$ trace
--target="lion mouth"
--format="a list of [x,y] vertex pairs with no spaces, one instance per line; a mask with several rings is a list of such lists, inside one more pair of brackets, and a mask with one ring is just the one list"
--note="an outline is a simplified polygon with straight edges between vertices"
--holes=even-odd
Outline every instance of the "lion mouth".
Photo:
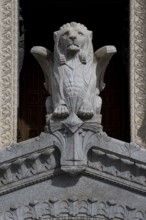
[[67,48],[70,50],[77,50],[78,52],[79,48],[79,45],[75,44],[70,44],[66,46],[68,47]]
[[68,44],[67,47],[73,46],[78,47],[79,47],[79,45],[72,43],[70,44]]

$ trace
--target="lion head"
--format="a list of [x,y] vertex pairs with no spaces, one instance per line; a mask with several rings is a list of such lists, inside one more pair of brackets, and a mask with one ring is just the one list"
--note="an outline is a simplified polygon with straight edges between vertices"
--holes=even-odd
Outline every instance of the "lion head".
[[93,56],[92,37],[92,31],[87,30],[87,28],[83,25],[79,23],[73,22],[65,24],[61,27],[60,28],[58,31],[54,32],[54,42],[55,40],[54,52],[55,56],[53,57],[57,57],[60,64],[64,64],[66,63],[69,56],[72,57],[78,55],[80,55],[79,56],[81,63],[86,64],[87,62],[87,60],[91,59]]

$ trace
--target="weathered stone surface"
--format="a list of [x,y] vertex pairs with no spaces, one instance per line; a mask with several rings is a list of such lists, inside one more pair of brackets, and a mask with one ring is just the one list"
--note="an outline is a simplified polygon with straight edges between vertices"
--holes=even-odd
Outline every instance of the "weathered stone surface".
[[[101,107],[101,100],[98,93],[103,89],[103,78],[105,69],[115,49],[111,51],[111,47],[103,47],[96,52],[95,62],[92,61],[89,66],[89,78],[93,70],[98,69],[98,71],[93,71],[94,76],[98,77],[96,86],[89,92],[89,96],[95,96],[89,105],[93,108],[92,115],[87,111],[84,112],[79,109],[85,110],[85,108],[80,108],[86,99],[86,92],[81,100],[80,94],[73,86],[70,89],[72,95],[64,96],[59,105],[55,106],[57,92],[47,99],[47,108],[46,125],[44,131],[37,137],[17,144],[13,144],[6,148],[0,151],[0,220],[4,220],[29,219],[33,220],[38,219],[42,220],[49,219],[103,219],[117,220],[119,219],[128,220],[126,219],[143,220],[146,218],[146,210],[145,206],[146,200],[146,150],[133,143],[127,143],[110,137],[102,130],[100,109]],[[50,73],[48,68],[57,68],[52,63],[49,67],[48,59],[46,63],[46,49],[35,47],[32,51],[40,62],[47,77]],[[75,38],[76,32],[71,26],[82,27],[80,24],[73,23],[64,26],[69,27],[69,32],[64,33],[67,38]],[[75,45],[69,44],[69,57],[75,59],[71,56],[78,51],[78,47],[75,42]],[[78,70],[75,69],[72,74],[82,74],[86,79],[87,70],[85,67],[85,72],[82,72],[82,68]],[[66,64],[66,54],[60,56],[61,68]],[[81,56],[81,64],[78,66],[86,65],[86,56]],[[59,75],[59,81],[63,80],[62,86],[66,87],[66,79]],[[84,90],[85,83],[83,78],[79,88]],[[103,63],[97,62],[99,56]],[[98,63],[102,70],[101,73],[98,68]],[[55,92],[56,86],[51,90]],[[58,32],[64,31],[64,27]],[[83,26],[83,30],[89,33]],[[92,64],[96,66],[92,70]],[[55,80],[52,75],[51,81]],[[47,83],[46,89],[50,88]],[[75,85],[78,81],[74,79]],[[44,55],[45,57],[45,66],[44,63]]]
[[123,186],[122,187],[117,184],[112,183],[109,179],[104,178],[92,175],[92,171],[90,174],[86,173],[82,175],[71,177],[62,173],[62,174],[51,176],[39,183],[33,181],[30,186],[26,185],[23,189],[18,189],[13,192],[1,196],[0,205],[0,213],[1,219],[25,219],[27,215],[31,219],[37,219],[37,215],[39,219],[58,218],[65,219],[76,218],[81,219],[85,218],[89,219],[93,217],[97,219],[101,216],[105,219],[116,219],[117,215],[121,216],[121,219],[125,220],[129,218],[133,219],[138,214],[144,218],[138,218],[145,220],[145,204],[146,198],[145,193],[143,194],[137,193],[137,191],[131,190]]
[[104,87],[103,79],[106,68],[110,60],[114,53],[116,53],[116,48],[113,46],[106,46],[99,49],[94,53],[92,43],[92,31],[87,30],[85,26],[79,23],[72,22],[64,25],[58,31],[54,32],[54,39],[55,43],[54,48],[54,52],[52,53],[47,49],[43,47],[36,46],[31,49],[31,52],[40,64],[43,70],[45,77],[45,87],[51,96],[47,99],[46,104],[46,109],[48,114],[52,113],[54,118],[59,119],[63,119],[69,117],[67,123],[71,123],[69,127],[75,126],[76,123],[78,129],[78,117],[84,120],[90,119],[95,115],[100,114],[102,100],[99,96],[100,92]]
[[36,46],[31,49],[31,52],[40,64],[44,73],[46,81],[45,83],[45,87],[51,96],[48,97],[46,101],[46,109],[47,113],[46,118],[46,126],[45,131],[54,135],[60,142],[58,146],[61,153],[61,169],[72,174],[80,172],[85,169],[87,162],[87,153],[91,147],[88,143],[88,139],[94,146],[94,135],[98,134],[102,129],[101,122],[101,116],[100,114],[102,101],[99,95],[101,90],[104,88],[104,74],[107,66],[111,58],[116,51],[115,46],[105,46],[99,49],[94,54],[92,43],[92,31],[87,30],[85,26],[79,23],[73,22],[63,25],[58,31],[54,32],[54,40],[55,42],[53,54],[44,47]]
[[[129,218],[134,219],[145,219],[146,187],[146,151],[131,143],[126,143],[109,137],[103,132],[95,129],[86,131],[84,127],[79,135],[82,137],[81,148],[85,150],[82,158],[77,161],[70,160],[70,168],[68,162],[66,167],[66,159],[70,155],[67,155],[64,147],[69,147],[74,148],[74,146],[69,144],[64,146],[63,135],[63,129],[58,131],[54,131],[53,134],[47,133],[43,133],[38,137],[18,144],[14,144],[4,150],[0,150],[0,219],[4,220],[13,219],[42,219],[54,218],[65,219],[69,218],[86,219],[95,218],[110,219],[117,218],[125,220]],[[78,156],[78,149],[76,153],[74,156]],[[64,140],[70,139],[70,136]],[[71,134],[76,135],[76,132]],[[83,134],[85,131],[85,137]]]

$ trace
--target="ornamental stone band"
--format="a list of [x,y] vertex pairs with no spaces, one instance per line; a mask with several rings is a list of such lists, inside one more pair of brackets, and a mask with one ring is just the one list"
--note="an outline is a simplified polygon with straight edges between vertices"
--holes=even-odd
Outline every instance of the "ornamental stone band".
[[5,147],[3,146],[9,145],[13,142],[16,142],[17,134],[17,96],[18,80],[17,82],[18,66],[18,0],[0,0],[0,147]]

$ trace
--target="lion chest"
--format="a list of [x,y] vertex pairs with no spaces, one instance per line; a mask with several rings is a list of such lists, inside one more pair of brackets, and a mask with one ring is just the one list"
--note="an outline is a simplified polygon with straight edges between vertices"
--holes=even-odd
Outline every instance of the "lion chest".
[[85,79],[84,79],[86,68],[84,67],[86,66],[81,64],[81,65],[74,67],[76,68],[71,68],[70,66],[64,65],[63,68],[63,85],[64,91],[67,96],[77,96],[84,91],[85,87],[86,87],[85,83]]

